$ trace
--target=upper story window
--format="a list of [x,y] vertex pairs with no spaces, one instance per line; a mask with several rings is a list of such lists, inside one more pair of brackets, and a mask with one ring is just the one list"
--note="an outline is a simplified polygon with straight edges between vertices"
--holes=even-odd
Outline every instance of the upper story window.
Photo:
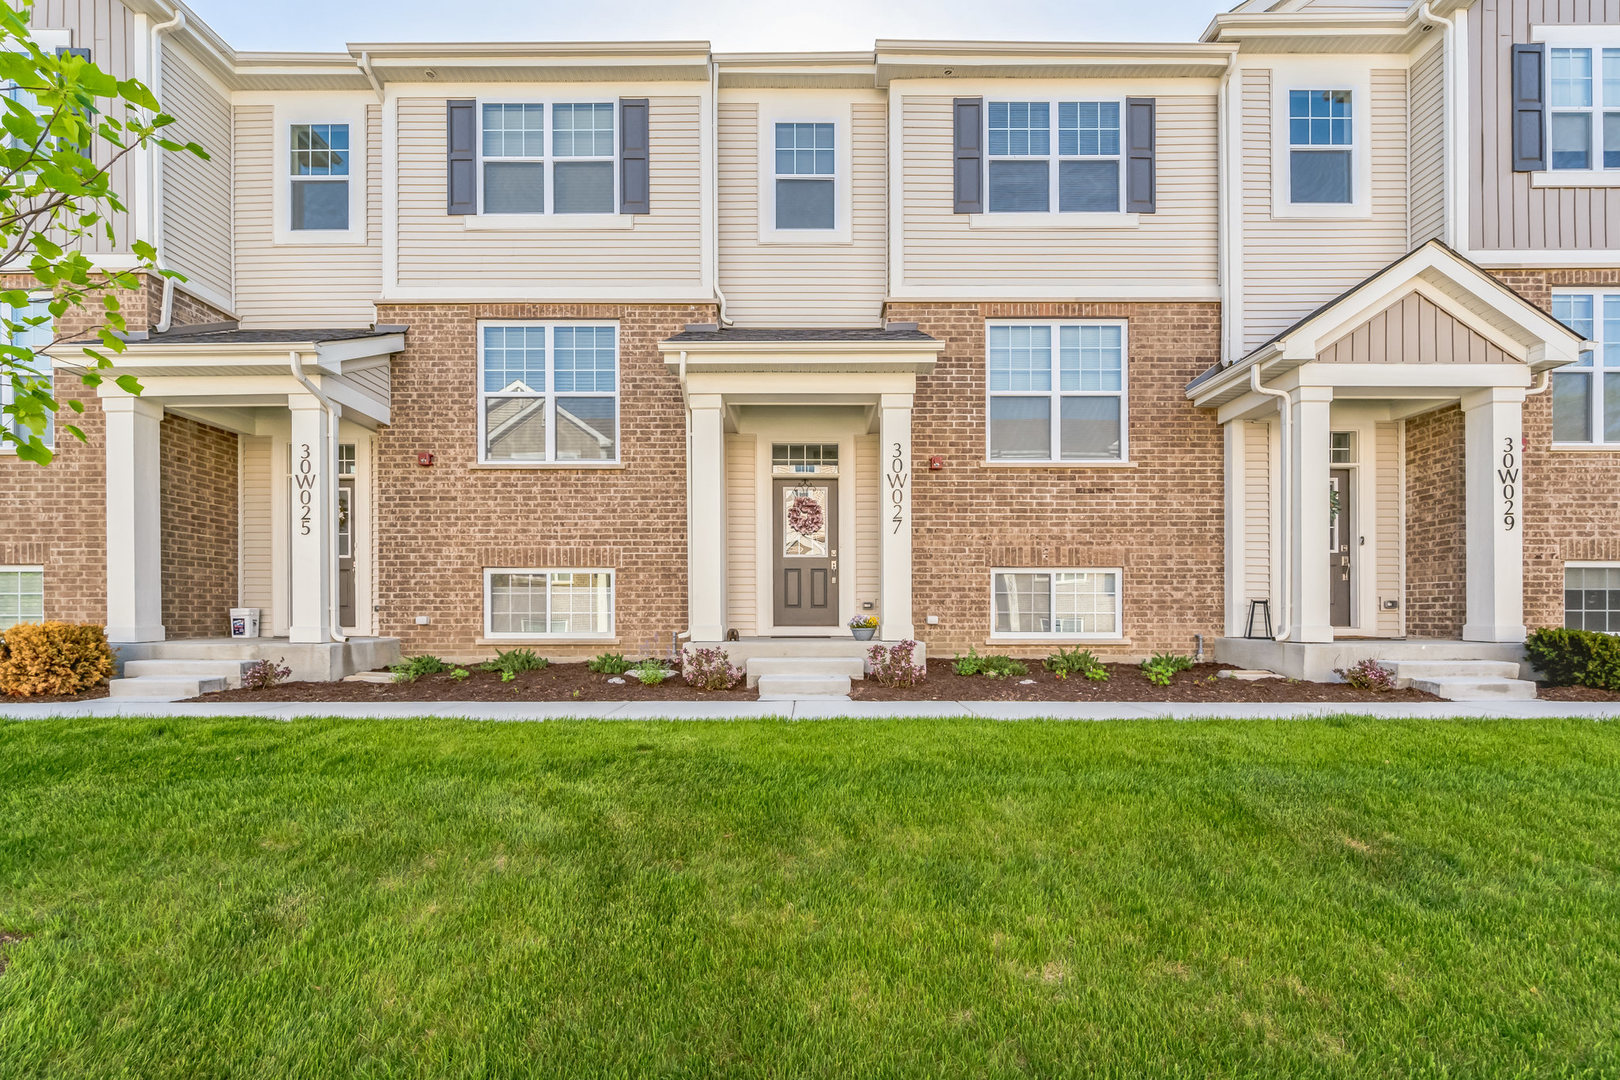
[[529,102],[486,102],[481,105],[482,211],[488,214],[610,214],[616,207],[616,149],[615,106],[612,102],[558,103],[550,105],[550,136],[547,140],[547,104]]
[[776,228],[780,230],[832,230],[836,223],[836,180],[835,127],[834,123],[811,123],[790,122],[775,124],[775,184]]
[[613,463],[618,459],[618,376],[617,326],[610,324],[507,322],[486,322],[479,325],[479,461],[498,464],[537,464],[553,462]]
[[1578,362],[1556,370],[1553,375],[1553,439],[1555,444],[1620,445],[1620,292],[1568,292],[1552,296],[1553,316],[1598,345],[1595,350],[1582,353]]
[[[993,101],[987,102],[988,212],[1118,212],[1121,208],[1121,103],[1117,101]],[[1058,130],[1053,138],[1053,118]]]
[[[54,391],[54,377],[50,359],[37,352],[54,341],[53,323],[49,307],[49,297],[36,296],[27,305],[7,305],[4,312],[7,325],[3,330],[5,339],[9,345],[35,350],[31,366],[34,374],[26,375],[18,368],[12,367],[12,377],[0,378],[0,410],[10,410],[16,402],[16,389],[12,378],[25,378],[42,385],[48,391]],[[0,411],[0,425],[20,439],[27,439],[34,432],[9,411]],[[54,414],[47,411],[44,417],[44,429],[40,436],[46,447],[54,447]]]
[[1119,461],[1125,459],[1127,435],[1127,393],[1125,327],[1124,321],[1072,323],[994,323],[987,326],[988,456],[992,462],[1058,462]]
[[1554,170],[1620,169],[1620,49],[1552,47],[1548,55],[1549,165]]
[[290,227],[295,231],[318,230],[346,230],[350,228],[349,125],[333,124],[293,124],[290,131],[291,212]]
[[1296,90],[1289,91],[1288,109],[1290,202],[1297,204],[1349,204],[1353,202],[1353,168],[1354,140],[1352,116],[1352,93],[1348,90]]

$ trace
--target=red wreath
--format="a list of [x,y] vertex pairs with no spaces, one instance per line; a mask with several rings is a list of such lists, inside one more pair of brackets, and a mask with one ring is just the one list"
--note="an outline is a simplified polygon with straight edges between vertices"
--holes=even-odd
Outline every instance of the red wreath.
[[813,536],[821,531],[824,523],[824,514],[820,503],[812,497],[802,495],[795,498],[789,507],[787,515],[787,524],[798,534],[805,537]]

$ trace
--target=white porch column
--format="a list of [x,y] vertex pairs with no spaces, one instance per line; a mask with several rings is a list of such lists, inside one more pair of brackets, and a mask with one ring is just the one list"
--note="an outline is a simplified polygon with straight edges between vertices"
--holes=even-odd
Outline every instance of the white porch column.
[[698,394],[688,398],[692,429],[688,463],[690,495],[688,602],[689,630],[693,641],[723,641],[727,623],[726,568],[724,407],[722,394]]
[[328,437],[329,417],[321,405],[311,394],[295,394],[288,397],[291,418],[291,503],[288,516],[290,532],[290,641],[296,643],[323,643],[331,640],[331,590],[333,567],[334,524],[329,514],[334,464],[329,458]]
[[160,423],[164,412],[161,404],[110,391],[101,401],[106,423],[107,638],[113,642],[163,641],[166,635],[162,624]]
[[1224,442],[1224,506],[1225,634],[1230,637],[1241,637],[1244,631],[1246,608],[1245,583],[1245,564],[1243,546],[1247,494],[1244,475],[1247,426],[1243,421],[1230,421],[1222,426]]
[[1462,397],[1465,420],[1466,610],[1463,639],[1490,642],[1521,642],[1526,634],[1523,617],[1522,486],[1522,406],[1525,396],[1524,388],[1490,388]]
[[1333,391],[1328,387],[1307,386],[1294,390],[1291,416],[1289,497],[1292,551],[1289,561],[1289,606],[1290,640],[1297,642],[1329,642],[1333,640],[1330,605],[1330,409]]
[[912,556],[912,394],[882,394],[880,400],[880,512],[881,570],[880,633],[883,639],[891,641],[915,638],[912,608],[913,561]]

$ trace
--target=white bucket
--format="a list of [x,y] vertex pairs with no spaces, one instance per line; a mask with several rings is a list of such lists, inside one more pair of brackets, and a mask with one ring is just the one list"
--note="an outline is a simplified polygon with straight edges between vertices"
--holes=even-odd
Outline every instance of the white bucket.
[[260,633],[260,608],[237,608],[230,611],[231,637],[236,638],[258,638]]

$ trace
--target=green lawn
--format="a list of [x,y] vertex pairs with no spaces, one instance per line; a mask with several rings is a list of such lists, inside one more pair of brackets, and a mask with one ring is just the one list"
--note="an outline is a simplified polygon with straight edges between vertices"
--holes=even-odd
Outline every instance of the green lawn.
[[169,721],[0,723],[0,932],[22,938],[0,948],[0,1076],[272,1077],[538,1075],[1001,1076],[1620,1075],[1620,725],[1582,721],[1069,723],[901,722],[570,723]]

